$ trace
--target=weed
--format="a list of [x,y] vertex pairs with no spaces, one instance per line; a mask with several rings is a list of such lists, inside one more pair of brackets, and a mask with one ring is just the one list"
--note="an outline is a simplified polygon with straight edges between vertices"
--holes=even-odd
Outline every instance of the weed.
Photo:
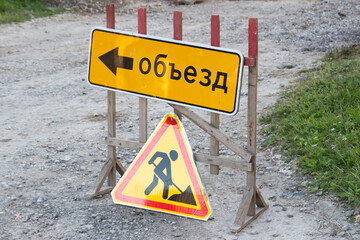
[[260,122],[267,124],[262,131],[267,137],[262,146],[278,146],[283,150],[288,150],[283,154],[290,159],[296,159],[299,167],[303,172],[313,176],[312,186],[308,191],[316,193],[324,193],[330,191],[351,205],[360,206],[360,68],[359,45],[350,48],[335,52],[324,58],[320,63],[317,71],[308,71],[301,73],[307,75],[306,81],[300,81],[285,90],[271,112],[261,118]]
[[17,22],[21,22],[29,20],[33,18],[48,16],[51,16],[58,13],[64,12],[64,9],[59,9],[53,10],[49,9],[50,5],[46,3],[42,0],[0,0],[0,24],[6,23]]

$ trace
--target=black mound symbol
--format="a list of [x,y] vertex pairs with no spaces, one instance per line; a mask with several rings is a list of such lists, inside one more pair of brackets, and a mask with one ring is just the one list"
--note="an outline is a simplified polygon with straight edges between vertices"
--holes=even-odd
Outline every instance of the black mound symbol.
[[184,192],[182,192],[179,194],[175,194],[171,196],[168,200],[184,203],[196,206],[196,202],[192,191],[190,185],[189,185]]

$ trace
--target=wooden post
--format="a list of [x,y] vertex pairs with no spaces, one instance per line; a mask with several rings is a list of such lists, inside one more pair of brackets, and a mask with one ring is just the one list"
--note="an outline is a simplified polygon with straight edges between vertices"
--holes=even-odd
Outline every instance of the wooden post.
[[[257,60],[255,66],[249,66],[248,79],[248,127],[247,125],[248,132],[247,149],[254,155],[252,163],[253,165],[253,171],[247,173],[247,186],[251,186],[256,193],[256,152],[257,120],[257,94],[258,72],[258,23],[257,19],[251,18],[249,21],[249,27],[248,32],[249,36],[248,43],[248,52],[249,56]],[[255,197],[253,197],[250,204],[248,214],[250,216],[255,216]]]
[[[256,153],[257,115],[257,94],[258,72],[258,19],[254,18],[250,18],[249,21],[248,36],[249,34],[248,43],[248,49],[249,57],[247,58],[247,62],[249,68],[248,79],[248,118],[247,127],[248,131],[247,150],[253,155],[251,163],[252,165],[251,171],[247,171],[247,182],[242,201],[238,210],[234,223],[234,225],[231,230],[236,233],[240,231],[249,224],[268,208],[268,206],[262,196],[256,185]],[[262,208],[256,214],[256,205]],[[252,216],[247,222],[246,220],[246,216]]]
[[[108,89],[107,93],[107,97],[108,101],[107,100],[108,122],[108,135],[107,133],[108,138],[112,137],[115,138],[116,136],[116,121],[115,117],[116,113],[116,95],[114,91],[109,91]],[[113,166],[110,171],[108,177],[108,186],[110,186],[115,187],[116,183],[116,147],[108,145],[108,161],[111,161]],[[111,5],[107,5],[106,12],[107,24],[107,28],[115,29],[115,9],[113,4]]]
[[[180,11],[174,11],[173,16],[173,22],[174,34],[173,38],[176,40],[182,40],[182,12]],[[182,114],[174,109],[174,112],[178,115],[180,122],[182,119]]]
[[[108,151],[108,155],[107,160],[100,172],[100,173],[95,182],[95,189],[94,193],[89,195],[90,198],[96,197],[96,196],[110,192],[116,185],[116,172],[119,172],[120,175],[124,175],[125,169],[120,162],[116,159],[116,146],[111,145],[107,144]],[[111,91],[107,91],[107,102],[108,122],[108,126],[107,139],[111,139],[116,138],[116,97],[115,92]],[[115,29],[115,8],[113,4],[106,6],[106,12],[107,28]],[[108,188],[101,189],[105,181],[108,177]]]
[[[211,18],[211,45],[213,46],[220,47],[220,24],[219,15],[212,15]],[[217,141],[212,135],[210,138],[210,154],[213,156],[219,156],[219,141]],[[210,122],[215,128],[219,128],[220,124],[220,118],[219,114],[215,113],[210,113]],[[218,175],[219,173],[219,165],[211,164],[210,165],[210,173],[213,174]]]
[[[148,137],[148,120],[147,122],[148,116],[148,108],[147,99],[145,98],[139,97],[139,142],[144,143],[145,143]],[[138,33],[143,34],[147,34],[146,10],[146,9],[147,8],[139,8],[138,11]]]

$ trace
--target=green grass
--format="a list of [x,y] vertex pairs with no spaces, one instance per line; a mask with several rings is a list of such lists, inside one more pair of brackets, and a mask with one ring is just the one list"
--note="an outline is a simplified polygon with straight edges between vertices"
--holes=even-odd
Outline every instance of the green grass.
[[64,12],[64,9],[60,9],[52,10],[49,9],[50,5],[41,0],[0,0],[0,24],[7,23],[17,22],[21,22],[29,20],[32,18],[51,16],[58,13]]
[[301,80],[285,90],[269,114],[264,116],[259,120],[265,125],[263,132],[267,137],[262,146],[276,146],[284,152],[284,156],[290,161],[296,159],[298,165],[302,172],[312,176],[312,187],[308,190],[312,192],[323,193],[330,191],[340,199],[353,206],[360,207],[360,46],[353,47],[334,52],[323,59],[319,64],[317,69],[313,71],[303,71]]

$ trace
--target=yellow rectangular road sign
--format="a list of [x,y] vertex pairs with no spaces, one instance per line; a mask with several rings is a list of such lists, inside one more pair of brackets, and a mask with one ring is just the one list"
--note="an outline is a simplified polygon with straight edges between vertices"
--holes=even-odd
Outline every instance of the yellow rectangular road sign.
[[238,110],[244,61],[243,55],[239,51],[155,37],[119,31],[111,29],[97,27],[92,30],[91,37],[89,57],[88,82],[92,85],[102,87],[107,89],[129,93],[139,96],[161,100],[168,102],[202,109],[228,115],[234,115]]

